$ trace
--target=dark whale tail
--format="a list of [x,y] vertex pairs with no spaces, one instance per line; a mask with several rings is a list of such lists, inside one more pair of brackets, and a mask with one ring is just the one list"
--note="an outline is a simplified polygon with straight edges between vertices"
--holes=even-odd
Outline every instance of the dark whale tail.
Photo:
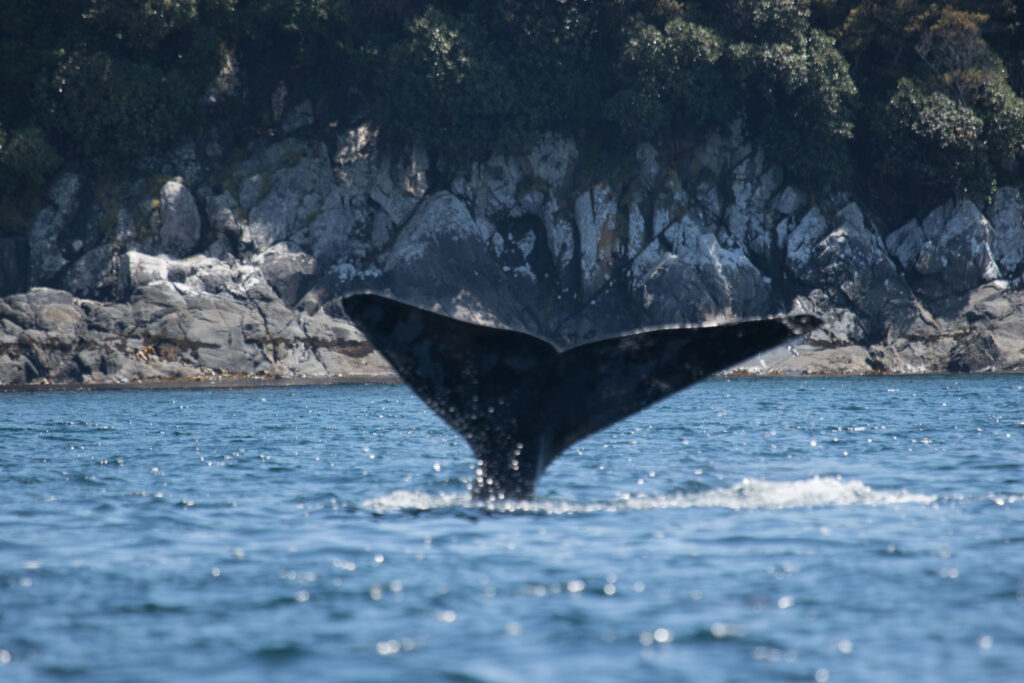
[[529,498],[542,471],[569,445],[699,380],[816,327],[821,322],[811,316],[782,317],[719,325],[643,330],[564,349],[530,334],[467,323],[371,293],[350,295],[343,300],[345,312],[418,396],[468,441],[478,460],[474,497],[488,500]]

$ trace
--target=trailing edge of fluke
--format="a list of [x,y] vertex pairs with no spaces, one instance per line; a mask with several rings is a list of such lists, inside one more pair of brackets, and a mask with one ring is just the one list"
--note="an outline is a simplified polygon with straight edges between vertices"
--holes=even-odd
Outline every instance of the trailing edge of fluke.
[[468,442],[479,461],[473,495],[481,500],[528,499],[545,468],[569,445],[716,372],[816,328],[821,321],[812,316],[789,316],[704,326],[680,326],[641,330],[564,349],[531,334],[464,322],[373,293],[357,293],[343,298],[345,312],[415,393]]

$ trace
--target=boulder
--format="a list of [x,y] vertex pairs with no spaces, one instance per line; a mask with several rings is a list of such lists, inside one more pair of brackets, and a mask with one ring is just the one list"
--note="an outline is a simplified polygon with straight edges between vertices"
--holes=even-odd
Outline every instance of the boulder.
[[66,270],[61,279],[62,287],[79,297],[109,299],[119,297],[122,289],[121,272],[122,257],[113,251],[110,243],[103,243],[89,250],[71,264]]
[[812,207],[803,217],[794,228],[779,238],[785,246],[785,268],[793,279],[800,281],[807,281],[814,247],[829,231],[828,225],[821,211],[816,207]]
[[168,281],[170,261],[166,256],[154,256],[135,251],[130,251],[125,254],[126,265],[128,273],[129,288],[134,289],[142,287],[152,282]]
[[947,368],[949,372],[958,373],[989,371],[993,371],[1001,359],[999,350],[991,335],[987,332],[975,330],[956,343],[951,352]]
[[856,204],[850,202],[834,216],[838,226],[816,242],[811,242],[826,223],[816,217],[810,221],[806,217],[790,236],[786,262],[792,276],[809,286],[829,293],[832,306],[844,307],[844,303],[861,318],[860,331],[851,327],[855,343],[872,343],[880,339],[902,335],[926,336],[935,333],[935,323],[919,305],[895,265],[886,252],[879,236],[867,228],[862,212]]
[[201,221],[199,211],[192,193],[188,189],[180,180],[170,180],[163,185],[160,192],[160,208],[159,249],[170,255],[180,257],[192,253],[198,243],[201,233]]
[[254,261],[258,266],[268,283],[288,306],[294,306],[311,287],[316,269],[316,259],[290,243],[283,242],[258,255]]
[[284,149],[276,149],[267,161],[272,164],[275,157],[280,157],[277,161],[281,166],[271,166],[267,174],[259,176],[259,191],[255,199],[248,193],[242,201],[243,207],[248,202],[255,202],[248,214],[249,230],[255,249],[263,250],[278,242],[291,238],[308,226],[322,213],[324,200],[334,188],[334,181],[326,151],[320,144],[311,152],[304,146],[289,143]]
[[634,261],[631,273],[635,304],[643,311],[643,325],[650,326],[677,323],[695,324],[710,320],[765,315],[770,308],[771,285],[740,249],[724,249],[714,234],[703,232],[695,222],[685,218],[666,230],[663,237],[672,244],[671,253],[664,253],[655,241]]
[[205,203],[206,212],[210,225],[216,233],[225,235],[234,240],[240,240],[243,234],[244,223],[239,220],[235,213],[235,209],[238,208],[238,203],[229,193],[223,193],[208,198]]
[[922,277],[916,288],[918,292],[949,291],[955,293],[967,292],[983,283],[1000,278],[1000,270],[991,250],[991,225],[972,201],[965,201],[950,202],[934,210],[919,225],[916,220],[908,223],[887,237],[886,246],[906,272]]

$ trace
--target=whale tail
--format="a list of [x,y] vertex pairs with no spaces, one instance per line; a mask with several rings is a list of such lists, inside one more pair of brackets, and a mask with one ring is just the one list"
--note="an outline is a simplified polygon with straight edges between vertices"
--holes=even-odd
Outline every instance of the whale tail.
[[478,459],[474,498],[489,500],[529,498],[542,471],[569,445],[693,383],[816,327],[821,322],[812,316],[781,317],[718,325],[641,330],[564,349],[531,334],[467,323],[369,292],[343,298],[345,312],[415,393],[467,441]]

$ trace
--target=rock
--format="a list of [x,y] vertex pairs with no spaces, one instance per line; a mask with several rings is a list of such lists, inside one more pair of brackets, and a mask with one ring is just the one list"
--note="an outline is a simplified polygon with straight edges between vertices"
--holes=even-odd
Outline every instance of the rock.
[[369,193],[369,198],[376,202],[395,226],[403,226],[413,213],[426,194],[427,188],[427,172],[429,168],[429,158],[421,147],[415,145],[404,162],[392,165],[381,164],[376,170]]
[[915,288],[919,292],[946,290],[961,293],[1000,277],[1000,271],[990,247],[991,231],[988,221],[971,201],[950,202],[931,212],[920,225],[911,221],[889,236],[886,245],[906,271],[923,277],[924,281]]
[[991,229],[991,247],[992,253],[1004,277],[1013,277],[1019,275],[1024,267],[1024,195],[1019,188],[1005,187],[997,191],[987,214]]
[[311,287],[316,269],[316,259],[290,243],[279,243],[261,254],[254,260],[270,285],[287,306],[294,306]]
[[0,308],[0,317],[10,320],[22,329],[18,336],[18,343],[44,350],[48,353],[53,347],[68,348],[75,346],[86,331],[86,316],[69,292],[46,288],[34,288],[23,294],[18,294],[8,297]]
[[[484,216],[490,219],[500,218],[519,213],[515,211],[519,197],[520,184],[527,175],[520,158],[497,154],[481,164],[473,164],[465,192],[469,192],[470,204],[474,216]],[[539,173],[547,173],[554,179],[558,179],[559,160],[554,159],[547,163],[548,159],[537,157]],[[569,164],[564,159],[561,163]]]
[[786,255],[785,260],[785,266],[790,275],[796,280],[805,280],[812,256],[812,249],[828,233],[828,226],[823,215],[817,207],[812,207],[785,238]]
[[733,170],[731,187],[732,201],[725,212],[728,233],[732,241],[731,246],[740,246],[760,262],[765,263],[771,258],[772,235],[764,227],[771,224],[771,201],[782,182],[782,170],[777,166],[765,168],[763,153],[760,149],[740,161]]
[[548,249],[555,264],[558,276],[557,281],[563,283],[571,282],[571,268],[573,259],[578,249],[574,227],[571,221],[557,211],[557,207],[552,207],[551,211],[546,211],[542,220],[546,236]]
[[123,289],[121,281],[121,256],[113,252],[110,243],[104,243],[88,251],[67,268],[61,282],[64,288],[77,296],[89,298],[117,298]]
[[[548,187],[558,189],[562,188],[574,166],[578,156],[578,150],[573,140],[566,137],[549,134],[544,134],[538,141],[526,154],[526,161],[531,175],[543,181]],[[515,176],[510,168],[510,175]]]
[[32,367],[30,362],[23,355],[18,355],[12,358],[0,353],[0,386],[15,386],[25,384],[33,379],[38,374]]
[[132,289],[140,288],[152,282],[167,281],[169,277],[169,259],[165,256],[154,256],[134,251],[130,251],[125,254],[130,285]]
[[948,367],[948,371],[956,373],[987,371],[992,371],[1001,360],[999,350],[990,334],[979,331],[974,331],[958,342],[951,351]]
[[160,192],[160,210],[161,222],[159,232],[159,248],[170,255],[180,257],[192,253],[199,240],[201,232],[201,221],[199,211],[193,196],[186,186],[175,179],[164,184]]
[[634,262],[632,272],[632,288],[635,293],[636,304],[643,312],[643,325],[659,325],[673,323],[699,323],[709,320],[764,315],[769,308],[771,288],[761,273],[739,249],[724,249],[713,234],[702,232],[695,222],[685,217],[681,222],[670,227],[663,236],[672,242],[672,253],[664,254],[654,242]]
[[28,244],[24,237],[0,237],[0,297],[21,290],[28,281],[29,270],[28,253],[29,255]]
[[29,285],[41,285],[50,283],[54,277],[67,263],[61,251],[61,235],[79,207],[79,195],[82,183],[77,174],[65,173],[60,175],[51,187],[49,196],[50,204],[37,215],[29,229]]
[[831,305],[841,307],[844,298],[849,306],[861,319],[862,331],[850,340],[859,343],[872,343],[880,339],[900,335],[926,336],[935,333],[935,326],[929,315],[917,305],[912,293],[886,252],[879,237],[867,228],[859,208],[851,202],[835,215],[839,226],[817,242],[809,246],[810,239],[820,231],[825,222],[816,218],[810,221],[805,218],[790,237],[786,264],[794,277],[810,286],[830,293]]
[[913,219],[886,237],[885,244],[888,251],[905,272],[913,272],[919,255],[924,245],[924,234],[920,224],[916,219]]
[[806,200],[803,194],[791,186],[787,186],[776,198],[772,204],[772,208],[785,216],[792,216],[799,212],[805,205]]
[[618,210],[616,198],[607,184],[599,183],[586,192],[577,196],[575,202],[575,217],[579,240],[579,254],[582,279],[581,286],[583,298],[589,299],[608,282],[611,276],[615,258],[620,246],[615,223]]
[[235,240],[241,239],[243,232],[243,225],[238,219],[235,213],[238,204],[230,194],[224,193],[207,198],[205,205],[208,219],[215,232],[226,235]]
[[638,173],[639,179],[645,189],[649,192],[653,190],[656,182],[660,174],[660,167],[658,161],[658,153],[654,146],[647,142],[638,144],[635,154],[638,166]]
[[[279,165],[270,176],[259,176],[260,192],[248,216],[249,230],[256,250],[263,250],[278,242],[291,238],[315,221],[322,212],[324,200],[335,187],[326,152],[322,145],[317,145],[311,155],[307,148],[293,143],[284,143],[266,154],[268,164],[273,164],[275,156]],[[249,192],[243,202],[254,200]]]
[[290,133],[312,125],[314,122],[314,116],[313,107],[311,101],[307,99],[289,110],[285,115],[282,122],[282,130],[286,133]]
[[369,125],[365,124],[337,136],[337,151],[334,159],[335,179],[349,194],[354,196],[367,194],[375,176],[378,161],[377,142],[378,131]]

